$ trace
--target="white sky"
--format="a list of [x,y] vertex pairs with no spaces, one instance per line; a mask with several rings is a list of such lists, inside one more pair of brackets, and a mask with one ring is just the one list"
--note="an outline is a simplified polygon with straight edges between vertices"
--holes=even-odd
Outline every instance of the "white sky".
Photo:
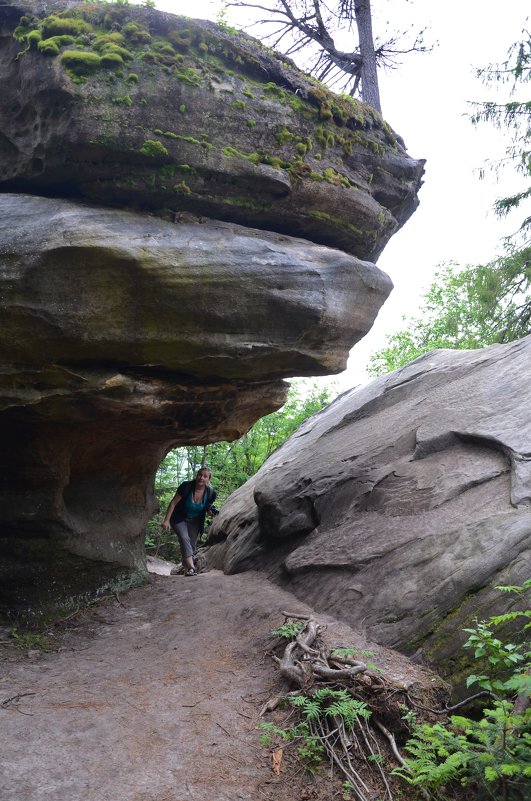
[[[502,222],[493,215],[492,206],[496,197],[508,195],[518,187],[510,172],[501,177],[497,185],[493,176],[480,181],[477,171],[486,160],[503,156],[508,139],[485,124],[475,129],[466,116],[470,110],[469,101],[493,99],[494,95],[475,76],[475,69],[504,59],[509,47],[518,37],[530,12],[527,0],[447,0],[440,2],[433,0],[373,0],[373,28],[376,36],[383,20],[394,15],[394,30],[404,30],[411,24],[418,28],[430,25],[426,40],[439,43],[431,53],[407,55],[399,68],[380,74],[380,88],[384,118],[404,139],[412,157],[427,159],[425,181],[420,193],[420,206],[400,232],[393,237],[377,264],[392,277],[395,289],[381,311],[371,333],[351,351],[347,371],[334,379],[340,391],[366,381],[365,369],[370,353],[385,345],[385,336],[402,327],[402,315],[416,314],[423,290],[429,287],[438,264],[452,260],[464,265],[488,261],[501,253],[503,236],[514,231],[524,215],[517,212],[513,218]],[[155,0],[159,9],[198,18],[215,19],[223,3],[219,0]],[[228,20],[238,28],[246,23],[238,10],[228,9]],[[505,86],[498,99],[506,101],[508,90]]]

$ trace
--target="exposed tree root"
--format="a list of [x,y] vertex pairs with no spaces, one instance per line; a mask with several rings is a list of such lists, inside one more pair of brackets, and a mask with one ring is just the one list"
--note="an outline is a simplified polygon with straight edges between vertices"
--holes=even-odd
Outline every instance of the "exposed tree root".
[[[407,763],[400,753],[394,734],[382,720],[395,722],[402,735],[408,734],[402,721],[402,704],[408,699],[407,688],[391,686],[383,677],[374,675],[365,663],[356,659],[354,649],[330,650],[319,637],[325,629],[313,618],[286,611],[282,613],[287,621],[297,621],[302,627],[280,656],[272,655],[286,684],[296,689],[270,699],[261,709],[260,716],[275,711],[281,702],[290,706],[290,718],[284,722],[285,729],[273,726],[275,733],[290,732],[281,742],[284,749],[294,744],[305,754],[313,748],[326,755],[333,769],[339,770],[353,799],[357,801],[372,801],[376,798],[388,801],[394,800],[389,774],[393,767],[407,768]],[[294,725],[294,711],[298,721]]]

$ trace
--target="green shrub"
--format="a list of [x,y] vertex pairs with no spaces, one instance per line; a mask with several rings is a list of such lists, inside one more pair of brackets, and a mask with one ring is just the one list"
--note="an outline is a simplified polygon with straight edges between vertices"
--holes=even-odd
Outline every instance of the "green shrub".
[[[514,622],[518,618],[531,619],[531,609],[492,617],[486,622],[478,622],[474,629],[465,629],[470,635],[465,647],[474,649],[474,657],[486,671],[468,677],[467,686],[477,685],[492,698],[478,717],[451,716],[449,724],[421,725],[413,724],[412,736],[406,745],[410,755],[405,767],[393,771],[412,785],[435,791],[442,787],[450,790],[453,782],[469,789],[468,799],[502,799],[506,801],[524,801],[531,776],[531,706],[514,702],[518,699],[523,700],[531,698],[531,654],[523,643],[504,642],[495,635],[494,629],[501,625]],[[520,587],[499,587],[498,589],[521,594],[531,588],[530,580]],[[529,622],[523,627],[524,631],[531,626]]]

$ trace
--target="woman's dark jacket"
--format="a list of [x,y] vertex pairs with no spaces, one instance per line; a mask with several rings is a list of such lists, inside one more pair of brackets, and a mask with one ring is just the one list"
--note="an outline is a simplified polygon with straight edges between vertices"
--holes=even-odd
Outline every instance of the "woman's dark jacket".
[[[173,528],[178,523],[186,519],[186,500],[194,488],[196,482],[192,480],[184,482],[176,489],[181,499],[175,507],[170,518],[170,524]],[[205,488],[207,496],[205,507],[203,513],[196,519],[200,522],[199,535],[203,534],[205,521],[205,515],[211,508],[214,503],[216,496],[216,491],[208,484]]]

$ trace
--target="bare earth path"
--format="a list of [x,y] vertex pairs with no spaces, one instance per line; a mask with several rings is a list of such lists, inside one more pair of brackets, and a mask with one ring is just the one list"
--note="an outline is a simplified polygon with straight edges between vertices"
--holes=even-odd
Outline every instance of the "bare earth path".
[[[274,693],[275,668],[264,652],[271,644],[270,630],[282,623],[281,610],[308,611],[306,606],[253,572],[230,577],[213,571],[191,579],[180,576],[155,576],[154,583],[93,607],[74,619],[57,652],[19,656],[4,647],[0,679],[0,801],[229,801],[285,798],[281,780],[272,775],[266,752],[259,746],[256,725],[261,704]],[[328,631],[336,644],[361,643],[345,625],[328,620]],[[398,679],[402,668],[400,656],[391,666]],[[33,693],[3,705],[6,700],[25,693]],[[379,661],[386,668],[386,652],[381,651]]]

